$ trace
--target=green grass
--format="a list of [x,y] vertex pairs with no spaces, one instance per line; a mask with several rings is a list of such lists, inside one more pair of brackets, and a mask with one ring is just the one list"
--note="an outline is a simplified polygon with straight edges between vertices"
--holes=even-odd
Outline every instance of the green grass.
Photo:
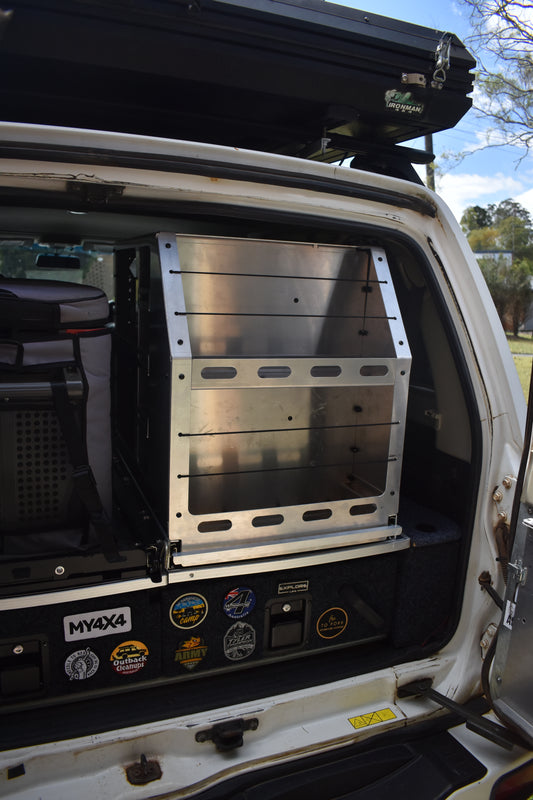
[[532,358],[527,356],[533,356],[533,336],[529,334],[524,334],[516,336],[506,333],[507,339],[519,377],[524,395],[527,401],[529,394],[529,387],[532,365]]
[[529,386],[532,364],[533,356],[531,357],[521,355],[515,356],[514,354],[513,359],[517,370],[524,395],[527,401],[529,392]]
[[509,333],[507,333],[507,338],[512,354],[533,354],[533,337],[529,335],[520,335],[516,337]]

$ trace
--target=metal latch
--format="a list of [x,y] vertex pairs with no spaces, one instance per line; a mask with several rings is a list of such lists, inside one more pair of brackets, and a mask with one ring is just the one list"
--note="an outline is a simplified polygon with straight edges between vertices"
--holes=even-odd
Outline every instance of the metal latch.
[[148,760],[143,753],[138,762],[126,768],[126,775],[129,782],[133,785],[145,785],[150,782],[158,780],[162,777],[162,771],[159,763],[155,760]]
[[221,752],[226,752],[237,748],[243,746],[243,732],[250,730],[257,730],[259,724],[257,718],[244,719],[240,718],[215,724],[210,728],[196,732],[195,739],[200,744],[211,740],[215,745],[217,750]]
[[450,67],[450,56],[452,37],[449,33],[443,36],[438,45],[435,54],[435,69],[432,78],[431,87],[434,89],[442,89],[446,80],[447,74]]
[[402,84],[413,85],[417,85],[425,88],[427,83],[425,74],[420,73],[402,73],[401,80]]
[[[523,565],[521,559],[518,559],[516,563],[508,563],[508,570],[511,570],[514,574],[515,579],[518,586],[524,586],[527,580],[528,568]],[[532,523],[531,527],[533,527],[533,520],[523,520],[525,525],[527,521]]]

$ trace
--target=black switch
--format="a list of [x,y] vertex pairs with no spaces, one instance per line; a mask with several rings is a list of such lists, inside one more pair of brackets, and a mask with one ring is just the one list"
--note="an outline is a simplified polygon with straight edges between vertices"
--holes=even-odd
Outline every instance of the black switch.
[[302,643],[303,637],[303,626],[302,621],[298,620],[282,622],[273,625],[271,631],[271,647],[273,648],[296,646]]

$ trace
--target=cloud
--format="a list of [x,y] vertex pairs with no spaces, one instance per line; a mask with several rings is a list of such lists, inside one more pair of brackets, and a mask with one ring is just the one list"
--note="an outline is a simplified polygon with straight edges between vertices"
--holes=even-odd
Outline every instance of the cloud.
[[[522,183],[516,179],[500,172],[493,175],[463,174],[450,173],[437,177],[436,184],[437,192],[447,204],[458,220],[466,208],[472,205],[486,205],[492,202],[497,202],[510,197],[519,200],[516,193],[523,192],[522,197],[530,193],[523,191],[524,187]],[[531,194],[533,202],[533,189]]]
[[530,189],[514,197],[514,200],[523,206],[533,216],[533,189]]

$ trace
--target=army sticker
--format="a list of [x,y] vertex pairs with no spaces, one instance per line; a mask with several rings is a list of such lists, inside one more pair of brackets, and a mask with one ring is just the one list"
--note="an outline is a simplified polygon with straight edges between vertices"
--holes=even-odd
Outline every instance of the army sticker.
[[224,600],[223,608],[226,615],[233,619],[241,619],[251,612],[255,606],[256,602],[256,597],[254,592],[248,588],[237,588],[229,591]]
[[347,613],[341,608],[333,607],[322,613],[317,622],[316,629],[319,636],[324,639],[333,639],[340,635],[345,629],[347,625],[348,619]]
[[235,661],[241,660],[247,658],[254,652],[256,643],[256,636],[255,629],[247,623],[238,622],[229,628],[224,637],[223,643],[225,656],[230,660]]
[[208,650],[207,646],[202,638],[193,636],[188,639],[179,643],[175,653],[175,661],[189,671],[195,669],[205,656]]
[[95,652],[89,646],[85,649],[79,650],[72,653],[67,657],[64,667],[66,675],[69,677],[69,680],[84,680],[93,676],[99,668],[99,659]]
[[149,651],[145,644],[139,641],[132,640],[123,642],[114,648],[110,656],[111,666],[116,673],[127,676],[134,674],[144,668],[148,660]]
[[207,600],[202,595],[196,594],[184,594],[177,598],[172,604],[170,608],[170,620],[174,626],[183,629],[191,629],[197,626],[206,618],[208,610]]

